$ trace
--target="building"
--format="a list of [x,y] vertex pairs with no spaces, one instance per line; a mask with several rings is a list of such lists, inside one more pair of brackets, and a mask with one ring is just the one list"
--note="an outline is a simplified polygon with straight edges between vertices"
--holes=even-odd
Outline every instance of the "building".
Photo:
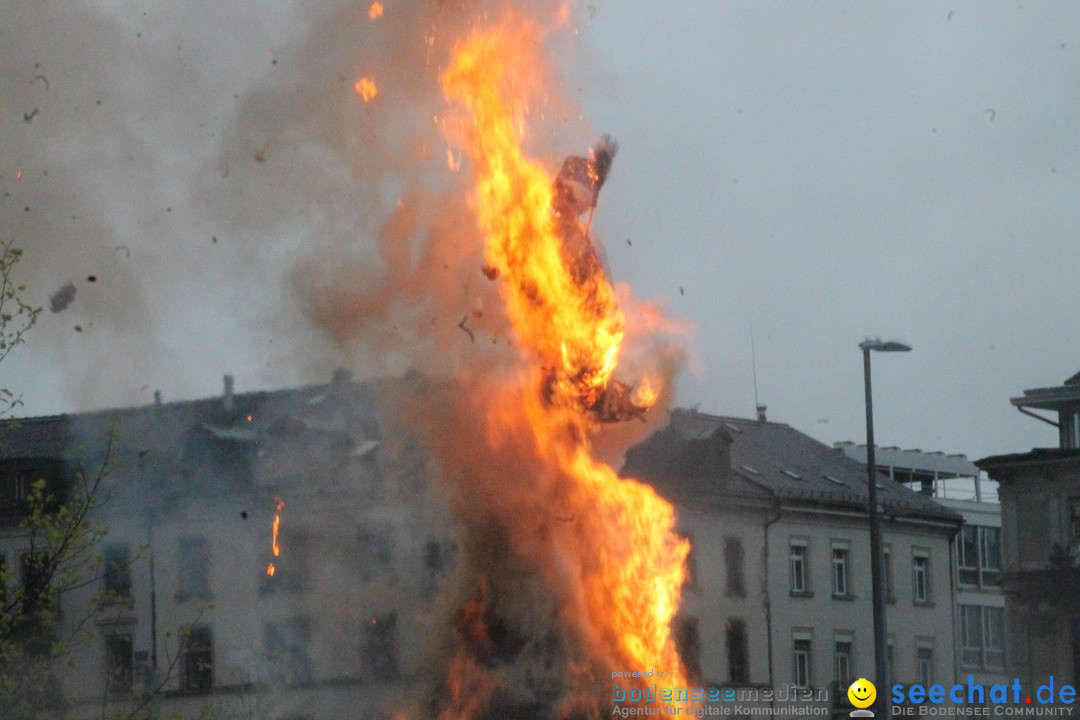
[[8,560],[12,582],[30,587],[36,576],[31,558],[48,551],[32,545],[20,523],[26,515],[29,482],[38,477],[70,496],[78,493],[81,467],[92,477],[103,461],[113,464],[91,515],[107,532],[95,549],[104,567],[87,569],[78,585],[60,599],[61,633],[94,630],[74,644],[70,667],[50,680],[72,714],[97,717],[153,702],[156,712],[268,718],[379,717],[381,710],[411,696],[412,681],[441,649],[431,645],[438,591],[451,572],[455,553],[450,519],[430,483],[426,457],[396,417],[391,384],[355,384],[340,374],[333,383],[277,392],[235,393],[227,376],[222,397],[105,412],[26,419],[5,423],[0,439],[0,560]]
[[[1002,561],[1001,540],[1001,508],[997,501],[997,484],[984,478],[981,470],[963,455],[879,446],[875,451],[875,463],[881,472],[898,482],[920,492],[963,516],[964,524],[953,541],[953,568],[956,677],[984,685],[1007,684],[1012,678],[1005,673],[1005,641],[1006,633],[1005,598],[1001,588]],[[865,465],[866,445],[849,442],[840,442],[833,445],[850,457]]]
[[[33,584],[35,550],[22,527],[30,479],[43,477],[59,492],[78,492],[80,472],[109,464],[107,501],[91,511],[108,533],[97,546],[104,565],[61,600],[65,632],[84,624],[95,631],[73,652],[71,668],[50,680],[73,714],[90,717],[151,702],[159,715],[214,709],[217,714],[284,720],[332,717],[386,717],[403,706],[421,718],[433,668],[446,667],[460,595],[455,593],[457,533],[430,458],[398,405],[400,381],[358,384],[339,373],[331,383],[274,392],[236,393],[228,376],[220,397],[112,411],[19,420],[0,429],[0,556],[8,561],[12,583]],[[845,689],[853,679],[874,674],[865,467],[784,424],[675,411],[668,426],[628,452],[623,472],[651,483],[677,506],[681,530],[693,540],[689,574],[675,634],[693,682],[743,688],[814,688],[835,713],[847,712]],[[962,518],[926,497],[882,475],[879,496],[884,506],[890,660],[896,682],[950,682],[955,674],[950,542]]]
[[[623,473],[647,480],[677,504],[682,530],[693,539],[694,576],[683,605],[684,651],[704,682],[722,685],[780,687],[792,686],[825,689],[836,712],[849,711],[845,691],[853,680],[875,674],[866,466],[784,424],[677,410],[669,426],[629,452]],[[951,683],[955,676],[950,541],[961,525],[960,515],[882,475],[878,488],[884,514],[888,647],[893,682]]]
[[1020,679],[1028,688],[1042,685],[1053,675],[1057,683],[1080,684],[1080,476],[1080,372],[1057,387],[1033,389],[1010,401],[1022,412],[1056,427],[1056,446],[1023,453],[993,456],[975,462],[998,482],[1002,514],[1003,588],[1006,594],[1007,635],[1005,644],[1007,674]]

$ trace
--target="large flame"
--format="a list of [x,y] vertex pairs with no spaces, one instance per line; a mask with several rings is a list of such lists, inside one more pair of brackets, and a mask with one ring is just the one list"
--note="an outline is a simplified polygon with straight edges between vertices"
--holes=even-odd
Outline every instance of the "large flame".
[[[536,469],[538,474],[561,476],[554,498],[565,523],[545,540],[552,556],[560,558],[559,570],[543,569],[574,588],[561,599],[560,617],[574,636],[593,695],[609,692],[608,673],[661,669],[673,673],[670,684],[685,686],[686,680],[669,628],[677,609],[689,545],[674,533],[674,508],[646,485],[619,478],[611,467],[594,458],[588,440],[596,422],[586,410],[612,381],[619,362],[625,319],[600,262],[580,263],[580,254],[567,246],[565,223],[578,221],[553,214],[553,177],[523,151],[530,93],[534,93],[542,33],[535,24],[509,13],[491,27],[476,31],[457,45],[442,79],[444,92],[451,104],[466,111],[448,133],[467,155],[475,181],[474,209],[485,240],[485,272],[496,280],[521,353],[516,390],[496,395],[487,400],[491,434],[530,432],[534,456],[550,467]],[[450,687],[463,697],[442,718],[477,718],[476,702],[467,703],[463,694],[479,692],[478,668],[459,656],[454,660]],[[638,387],[636,398],[651,403],[657,395],[655,379]]]
[[531,24],[506,20],[487,32],[477,33],[457,47],[452,64],[442,78],[447,97],[464,105],[471,112],[473,128],[469,150],[477,177],[475,210],[487,240],[484,254],[490,267],[503,279],[502,294],[518,337],[545,368],[559,367],[565,381],[556,383],[556,391],[564,401],[578,395],[591,402],[611,380],[624,334],[624,319],[611,286],[598,262],[579,278],[552,214],[552,177],[536,162],[526,157],[521,148],[526,106],[517,94],[532,76],[523,48],[540,40],[538,30]]

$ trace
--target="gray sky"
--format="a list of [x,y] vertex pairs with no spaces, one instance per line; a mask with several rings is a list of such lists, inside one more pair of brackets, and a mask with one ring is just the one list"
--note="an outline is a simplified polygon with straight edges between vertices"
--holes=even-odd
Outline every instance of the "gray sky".
[[[1077,278],[1080,274],[1080,5],[1072,3],[608,3],[581,4],[567,54],[567,88],[585,117],[565,133],[565,155],[602,130],[621,144],[594,223],[614,277],[694,324],[693,361],[679,379],[679,404],[731,415],[754,414],[750,334],[754,330],[759,395],[770,415],[826,442],[864,439],[860,340],[869,335],[905,340],[915,352],[873,358],[878,442],[981,456],[1053,444],[1053,429],[1019,414],[1007,401],[1027,388],[1057,384],[1077,370]],[[71,281],[78,292],[67,310],[45,314],[27,345],[5,362],[1,381],[23,393],[27,415],[149,402],[156,387],[170,400],[218,393],[224,372],[236,374],[239,391],[322,380],[339,364],[374,373],[398,367],[369,333],[334,343],[326,338],[334,324],[316,309],[329,287],[378,285],[372,274],[340,275],[372,240],[402,186],[435,162],[426,156],[393,166],[413,148],[410,136],[437,143],[438,132],[421,124],[442,110],[422,76],[424,38],[435,7],[404,10],[390,0],[379,23],[367,23],[365,8],[337,0],[278,0],[223,8],[215,2],[68,2],[64,8],[29,0],[10,0],[0,5],[0,228],[27,249],[25,268],[36,303]],[[389,80],[377,103],[359,104],[349,89],[356,76],[373,67]],[[460,302],[481,303],[485,290],[461,290]],[[331,258],[312,270],[310,257]]]

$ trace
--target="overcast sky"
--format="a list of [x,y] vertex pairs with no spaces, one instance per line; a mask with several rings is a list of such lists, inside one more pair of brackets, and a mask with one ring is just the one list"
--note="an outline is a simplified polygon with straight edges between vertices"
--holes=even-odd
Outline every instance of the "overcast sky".
[[[825,442],[865,439],[860,341],[867,336],[901,339],[915,351],[873,357],[878,443],[983,456],[1056,444],[1054,429],[1019,414],[1007,401],[1027,388],[1056,385],[1080,369],[1077,280],[1080,270],[1080,5],[1073,3],[771,3],[755,2],[594,2],[578,6],[566,85],[585,117],[572,135],[611,132],[621,147],[594,221],[614,277],[693,324],[692,361],[679,380],[679,403],[713,413],[754,415],[751,331],[756,349],[758,395],[769,415]],[[383,110],[360,107],[348,91],[356,73],[397,56],[401,38],[426,36],[389,0],[382,23],[365,23],[367,13],[341,1],[275,0],[225,10],[213,2],[68,2],[64,7],[27,0],[0,4],[0,236],[26,247],[24,269],[40,305],[68,281],[78,290],[68,308],[44,314],[27,345],[5,360],[0,379],[23,394],[27,415],[150,402],[157,388],[168,400],[217,394],[223,373],[235,374],[239,391],[325,380],[337,364],[362,368],[367,352],[331,344],[305,324],[295,294],[296,259],[331,235],[365,236],[346,229],[353,213],[378,214],[357,196],[392,197],[385,175],[354,168],[393,157],[398,123],[370,120]],[[423,96],[418,90],[381,96],[388,103]]]

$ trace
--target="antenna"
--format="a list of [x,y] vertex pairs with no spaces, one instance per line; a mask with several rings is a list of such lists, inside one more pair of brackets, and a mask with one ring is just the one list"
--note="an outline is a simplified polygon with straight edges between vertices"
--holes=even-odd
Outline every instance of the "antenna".
[[756,368],[756,359],[753,329],[751,325],[750,331],[753,377],[754,391],[755,407],[759,406]]
[[766,422],[766,414],[767,406],[763,405],[759,402],[758,395],[756,364],[756,356],[754,342],[753,329],[751,325],[750,332],[753,375],[756,417],[759,422]]

